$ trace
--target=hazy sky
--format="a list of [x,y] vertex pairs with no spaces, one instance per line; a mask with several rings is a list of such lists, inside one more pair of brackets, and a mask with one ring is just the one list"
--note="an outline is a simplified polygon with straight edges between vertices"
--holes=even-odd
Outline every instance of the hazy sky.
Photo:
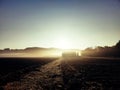
[[2,49],[7,47],[11,48],[15,48],[36,47],[69,47],[82,49],[88,47],[100,46],[113,45],[120,40],[120,0],[0,0],[0,48]]

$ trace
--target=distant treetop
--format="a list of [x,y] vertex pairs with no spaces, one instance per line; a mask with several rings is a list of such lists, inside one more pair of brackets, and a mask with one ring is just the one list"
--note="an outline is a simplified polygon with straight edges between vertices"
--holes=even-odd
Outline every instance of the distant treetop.
[[115,47],[120,48],[120,39],[119,41],[115,46]]

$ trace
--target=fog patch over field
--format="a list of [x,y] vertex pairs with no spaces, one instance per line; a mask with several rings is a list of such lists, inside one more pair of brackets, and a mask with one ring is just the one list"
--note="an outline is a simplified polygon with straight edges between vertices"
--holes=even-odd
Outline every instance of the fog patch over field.
[[33,47],[28,47],[30,48],[20,49],[14,49],[6,48],[2,50],[0,50],[0,57],[60,57],[63,55],[61,54],[67,51],[68,52],[79,52],[80,55],[80,50],[78,49],[65,49],[51,48],[47,48]]
[[54,52],[39,52],[41,53],[37,52],[39,53],[8,53],[0,54],[0,57],[57,57],[62,56],[58,53]]

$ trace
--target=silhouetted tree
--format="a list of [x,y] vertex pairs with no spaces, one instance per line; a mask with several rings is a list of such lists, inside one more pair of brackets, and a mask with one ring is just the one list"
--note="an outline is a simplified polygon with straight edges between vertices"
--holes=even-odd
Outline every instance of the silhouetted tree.
[[81,54],[84,56],[88,56],[99,57],[120,57],[120,40],[115,46],[110,47],[106,46],[104,47],[99,46],[94,49],[90,48],[88,48],[84,50],[83,50]]
[[10,51],[10,48],[5,48],[4,50],[6,51]]
[[115,47],[120,49],[120,39],[119,41],[115,46]]

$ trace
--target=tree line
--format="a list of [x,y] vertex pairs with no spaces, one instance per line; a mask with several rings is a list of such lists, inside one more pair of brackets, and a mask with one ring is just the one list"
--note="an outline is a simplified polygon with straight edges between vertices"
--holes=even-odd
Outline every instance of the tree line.
[[83,55],[81,56],[85,56],[96,57],[120,57],[120,39],[118,43],[116,43],[116,45],[110,47],[108,46],[103,47],[99,46],[93,49],[94,48],[87,48],[84,50],[83,50],[81,54]]

